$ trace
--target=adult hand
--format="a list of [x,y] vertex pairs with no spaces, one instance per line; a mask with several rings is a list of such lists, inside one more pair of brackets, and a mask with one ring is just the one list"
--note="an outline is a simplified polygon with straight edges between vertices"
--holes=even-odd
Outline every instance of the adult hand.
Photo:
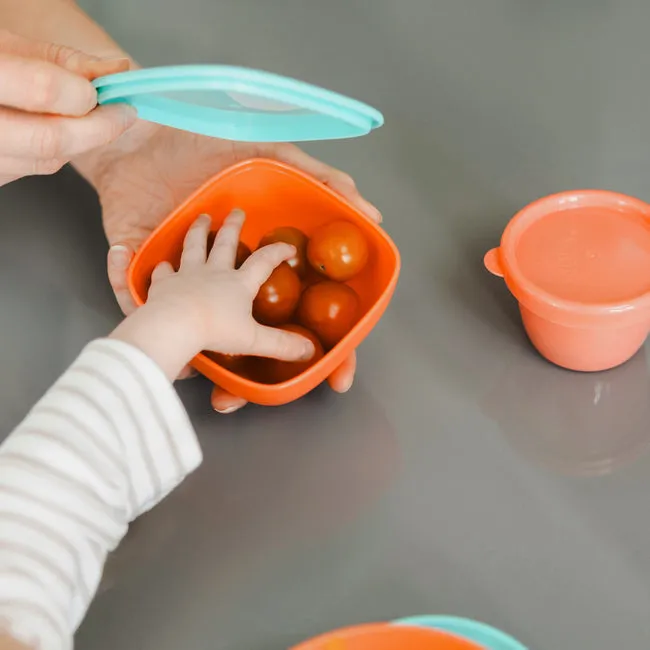
[[133,110],[124,106],[110,106],[98,108],[96,91],[90,82],[96,77],[119,72],[128,69],[128,60],[104,61],[66,47],[26,39],[0,29],[0,186],[24,176],[55,173],[74,156],[114,141],[135,122],[137,116]]
[[[108,272],[110,281],[122,310],[127,314],[136,309],[127,288],[126,273],[134,253],[162,220],[192,192],[215,173],[240,161],[255,157],[272,158],[297,167],[317,178],[357,206],[373,221],[381,221],[381,214],[361,196],[349,176],[309,156],[293,145],[235,143],[141,123],[122,138],[119,145],[81,161],[79,167],[97,188],[102,205],[104,226],[109,243]],[[352,386],[356,367],[356,355],[352,354],[327,380],[334,391],[344,393]],[[245,405],[246,401],[215,386],[212,395],[212,405],[219,413],[230,413]]]

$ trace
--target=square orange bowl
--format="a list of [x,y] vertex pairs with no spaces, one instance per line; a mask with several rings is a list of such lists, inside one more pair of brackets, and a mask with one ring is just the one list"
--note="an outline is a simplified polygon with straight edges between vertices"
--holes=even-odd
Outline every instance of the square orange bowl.
[[396,288],[400,267],[400,256],[395,244],[381,228],[367,219],[361,212],[321,182],[300,171],[280,162],[262,159],[255,159],[240,163],[219,173],[198,190],[168,217],[152,234],[137,253],[129,269],[128,279],[130,292],[138,305],[145,303],[152,272],[158,263],[169,260],[177,269],[185,235],[190,226],[200,214],[207,213],[213,218],[212,230],[218,230],[226,216],[235,208],[242,208],[247,214],[241,240],[254,251],[263,236],[275,227],[292,226],[299,228],[309,237],[313,231],[327,222],[344,219],[354,223],[362,229],[370,246],[370,258],[365,268],[348,283],[359,295],[361,311],[359,320],[346,336],[317,362],[291,380],[277,384],[258,383],[233,373],[204,354],[197,355],[190,363],[195,369],[224,389],[253,403],[271,406],[286,404],[303,396],[323,382],[369,334],[384,313]]

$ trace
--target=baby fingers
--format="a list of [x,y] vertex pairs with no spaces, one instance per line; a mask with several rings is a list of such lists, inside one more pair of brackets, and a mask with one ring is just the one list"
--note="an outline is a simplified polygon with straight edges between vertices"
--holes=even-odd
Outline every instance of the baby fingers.
[[253,344],[250,355],[271,358],[287,361],[309,360],[313,357],[315,350],[313,343],[300,335],[282,330],[261,325],[257,325]]

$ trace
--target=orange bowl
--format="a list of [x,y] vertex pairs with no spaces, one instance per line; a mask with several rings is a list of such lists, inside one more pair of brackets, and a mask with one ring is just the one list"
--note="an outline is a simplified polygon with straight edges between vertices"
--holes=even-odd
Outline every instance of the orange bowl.
[[282,226],[298,226],[308,237],[317,228],[330,221],[343,219],[353,222],[363,230],[371,251],[369,262],[362,272],[347,283],[359,294],[361,311],[357,324],[331,351],[301,374],[281,384],[262,384],[235,374],[203,354],[198,355],[190,362],[194,368],[224,389],[253,403],[271,406],[286,404],[305,395],[325,380],[368,335],[386,310],[396,287],[400,268],[400,257],[397,248],[385,232],[344,199],[319,181],[285,164],[273,160],[255,159],[240,163],[219,173],[198,190],[168,217],[152,234],[137,253],[129,269],[128,278],[130,292],[138,305],[142,305],[146,300],[152,270],[163,260],[178,266],[185,234],[192,223],[202,213],[211,214],[214,230],[218,229],[233,208],[242,208],[247,216],[241,240],[254,250],[263,236],[272,229]]
[[295,646],[289,650],[481,650],[478,645],[442,631],[426,628],[403,626],[397,626],[384,623],[372,623],[335,630]]

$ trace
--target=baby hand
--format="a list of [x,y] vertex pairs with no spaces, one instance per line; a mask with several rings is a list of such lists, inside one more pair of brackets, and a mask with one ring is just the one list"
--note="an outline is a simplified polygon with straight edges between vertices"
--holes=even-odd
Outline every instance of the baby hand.
[[179,270],[175,271],[169,262],[160,263],[153,272],[147,303],[124,321],[112,335],[141,349],[158,363],[172,381],[187,362],[203,349],[233,355],[251,355],[293,361],[310,359],[314,353],[313,343],[298,335],[259,324],[252,316],[252,304],[260,288],[278,265],[296,253],[293,247],[282,243],[272,244],[253,253],[239,269],[235,269],[236,254],[245,214],[236,209],[226,219],[216,238],[211,251],[206,250],[211,221],[209,216],[203,215],[192,225],[186,236]]

